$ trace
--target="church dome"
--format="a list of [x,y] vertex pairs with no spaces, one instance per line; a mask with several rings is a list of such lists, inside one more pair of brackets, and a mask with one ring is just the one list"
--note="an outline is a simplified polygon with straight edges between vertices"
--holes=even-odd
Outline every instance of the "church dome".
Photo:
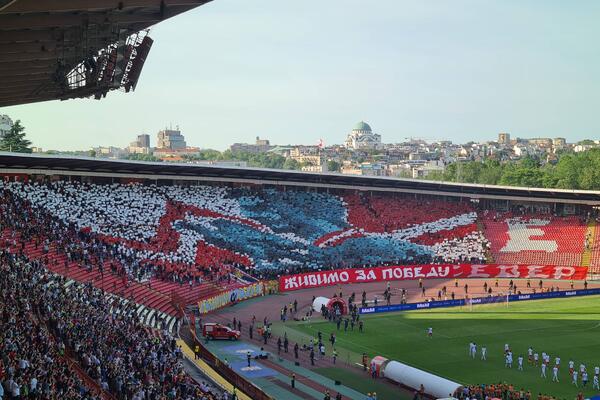
[[371,131],[371,127],[366,122],[362,121],[358,123],[357,123],[353,129],[353,130],[358,131]]

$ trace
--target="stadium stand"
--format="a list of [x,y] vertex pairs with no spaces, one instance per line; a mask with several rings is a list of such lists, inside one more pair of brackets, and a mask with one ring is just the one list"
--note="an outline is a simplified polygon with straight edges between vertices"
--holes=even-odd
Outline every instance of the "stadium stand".
[[[592,266],[598,264],[597,233],[590,238],[587,219],[579,216],[558,216],[520,209],[504,212],[477,209],[472,202],[387,193],[371,194],[343,191],[336,194],[297,190],[279,190],[259,186],[233,187],[222,185],[160,186],[138,184],[94,184],[60,181],[42,183],[2,182],[4,199],[12,204],[13,213],[29,215],[13,235],[36,231],[36,240],[24,244],[23,251],[32,258],[47,257],[50,267],[79,281],[92,281],[97,286],[174,316],[175,310],[168,300],[176,292],[187,303],[225,288],[246,283],[247,273],[262,278],[309,270],[396,264],[457,263],[485,263],[488,254],[498,263],[552,265],[581,265],[586,250]],[[68,268],[75,263],[81,268]]]
[[587,219],[577,216],[557,216],[518,209],[506,212],[479,210],[471,201],[388,193],[375,194],[341,191],[336,194],[299,190],[265,188],[261,186],[235,187],[220,185],[159,186],[136,183],[95,184],[57,180],[50,182],[1,182],[2,237],[12,251],[42,262],[52,271],[75,281],[87,283],[137,304],[143,320],[154,327],[176,329],[180,308],[228,289],[239,287],[253,280],[304,271],[382,265],[445,263],[484,263],[490,253],[496,263],[551,265],[580,265],[586,250],[592,266],[598,261],[598,234],[589,239]]
[[59,273],[79,282],[90,282],[101,289],[146,306],[141,312],[150,324],[158,327],[168,317],[169,326],[173,327],[177,313],[176,307],[172,302],[174,292],[186,303],[191,303],[202,297],[216,293],[224,288],[236,287],[239,283],[223,270],[208,273],[210,280],[203,281],[200,271],[195,276],[187,275],[183,276],[165,272],[165,264],[156,265],[155,276],[151,276],[148,265],[138,262],[132,257],[139,252],[133,247],[124,247],[106,237],[101,238],[88,229],[77,230],[73,224],[68,224],[40,209],[35,209],[6,192],[2,202],[3,211],[2,236],[7,242],[7,246],[16,252],[20,251],[30,259],[43,261],[53,272]]
[[0,332],[0,382],[10,398],[81,399],[135,399],[158,398],[183,399],[218,399],[221,395],[205,391],[185,373],[176,341],[167,330],[157,331],[147,327],[135,316],[136,309],[131,304],[96,289],[90,284],[67,283],[65,279],[49,272],[39,261],[30,262],[23,256],[0,250],[0,312],[3,328]]
[[589,236],[586,236],[586,241],[590,255],[590,269],[593,274],[600,274],[600,230],[598,227],[598,219],[593,219],[589,225],[588,231]]
[[545,265],[581,265],[583,254],[585,250],[585,238],[587,230],[587,224],[584,218],[577,216],[559,216],[529,213],[525,214],[510,212],[483,212],[482,219],[485,230],[485,236],[491,241],[491,251],[496,262],[501,263],[519,263]]
[[[234,267],[253,272],[257,277],[305,269],[333,268],[392,263],[466,262],[483,262],[488,242],[476,228],[477,215],[467,204],[435,202],[436,213],[426,212],[419,200],[403,197],[364,199],[360,205],[353,204],[354,198],[306,191],[193,186],[93,185],[60,181],[47,184],[12,182],[4,185],[5,193],[11,193],[14,200],[55,221],[55,237],[67,226],[73,236],[91,246],[95,255],[102,249],[102,260],[115,259],[112,267],[139,282],[158,277],[182,284],[229,280]],[[386,213],[387,207],[395,211]],[[390,221],[382,225],[381,220]]]

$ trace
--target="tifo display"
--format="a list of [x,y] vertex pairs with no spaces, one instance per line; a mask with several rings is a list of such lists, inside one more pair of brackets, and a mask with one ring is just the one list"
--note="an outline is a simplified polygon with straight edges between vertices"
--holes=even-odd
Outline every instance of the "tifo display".
[[369,194],[341,191],[335,194],[310,192],[303,190],[196,185],[190,186],[163,186],[132,184],[86,184],[74,182],[57,181],[50,183],[4,182],[1,187],[5,197],[25,208],[49,216],[57,230],[74,229],[99,246],[111,246],[110,258],[129,261],[126,267],[134,278],[144,276],[161,276],[187,282],[230,272],[234,266],[261,278],[318,270],[390,265],[488,263],[570,266],[580,266],[585,251],[592,250],[591,267],[600,265],[593,252],[599,235],[589,236],[585,218],[570,216],[554,216],[518,210],[509,212],[481,210],[468,200],[448,200],[426,196],[419,198],[401,194]]

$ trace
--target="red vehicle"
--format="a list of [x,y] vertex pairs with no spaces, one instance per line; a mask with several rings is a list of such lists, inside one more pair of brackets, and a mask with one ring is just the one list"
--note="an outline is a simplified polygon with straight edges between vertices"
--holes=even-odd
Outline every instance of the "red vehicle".
[[234,330],[226,326],[221,325],[216,323],[207,323],[203,325],[203,335],[209,339],[218,339],[233,340],[237,340],[241,337],[241,332],[237,330]]

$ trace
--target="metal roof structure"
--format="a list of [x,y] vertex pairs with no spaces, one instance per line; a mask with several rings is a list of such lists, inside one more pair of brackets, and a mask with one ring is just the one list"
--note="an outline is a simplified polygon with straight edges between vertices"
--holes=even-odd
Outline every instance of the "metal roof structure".
[[[142,35],[137,43],[131,43],[132,36],[159,22],[204,4],[212,0],[0,0],[0,107],[58,99],[95,96],[100,99],[109,90],[123,88],[122,73],[131,69],[126,63],[136,57],[131,55],[131,49],[141,45]],[[105,74],[93,74],[108,62],[112,62],[110,81]],[[136,71],[137,77],[126,90],[134,88],[140,71]],[[124,65],[118,65],[121,58]],[[120,72],[114,73],[113,68]]]
[[26,154],[0,152],[0,173],[42,174],[146,178],[144,179],[201,180],[219,182],[236,182],[311,187],[402,192],[474,198],[499,199],[518,201],[529,201],[582,204],[600,206],[600,191],[566,190],[516,187],[455,183],[386,177],[379,177],[348,175],[336,173],[319,173],[269,169],[162,162],[144,162],[124,160],[116,160],[82,157]]

